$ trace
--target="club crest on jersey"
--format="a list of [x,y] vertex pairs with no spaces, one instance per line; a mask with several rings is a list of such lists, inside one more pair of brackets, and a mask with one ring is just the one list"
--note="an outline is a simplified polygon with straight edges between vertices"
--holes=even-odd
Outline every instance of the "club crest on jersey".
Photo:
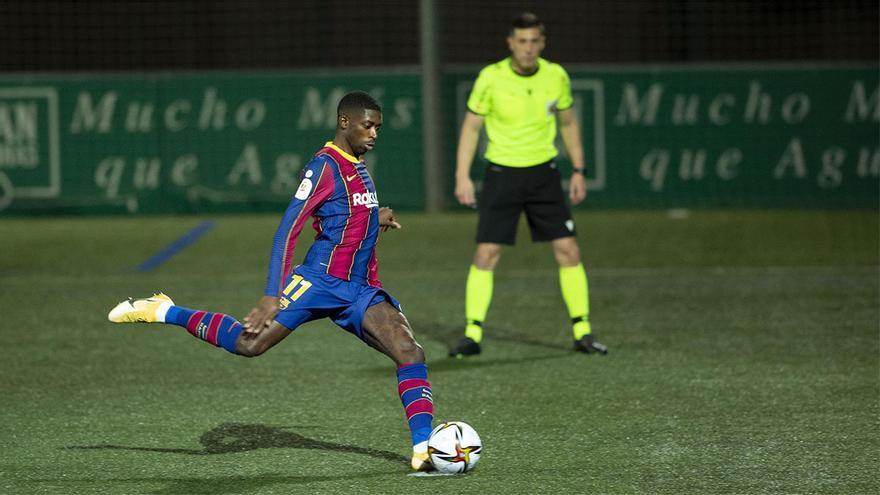
[[375,192],[365,192],[363,193],[356,193],[352,194],[352,204],[356,206],[360,205],[365,206],[368,208],[373,208],[378,206],[378,201],[377,196]]

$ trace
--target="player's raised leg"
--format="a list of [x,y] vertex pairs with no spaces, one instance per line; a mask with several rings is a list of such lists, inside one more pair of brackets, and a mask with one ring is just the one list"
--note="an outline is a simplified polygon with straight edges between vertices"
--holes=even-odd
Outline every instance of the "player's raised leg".
[[431,385],[428,378],[424,351],[414,338],[409,322],[399,310],[387,302],[372,305],[366,312],[362,323],[364,339],[369,345],[390,357],[397,364],[398,393],[404,407],[411,433],[413,448],[411,467],[418,472],[432,469],[427,449],[427,442],[432,429],[433,413],[433,401]]
[[276,322],[260,332],[245,334],[243,325],[232,316],[221,313],[196,310],[174,305],[173,301],[165,294],[159,293],[151,297],[142,299],[131,299],[121,302],[108,313],[108,320],[117,323],[163,323],[175,325],[185,328],[191,335],[212,345],[223,348],[231,353],[249,357],[260,355],[288,335],[290,331]]
[[164,317],[170,307],[174,304],[171,298],[163,293],[160,292],[148,298],[140,299],[134,299],[130,298],[117,304],[108,314],[108,318],[111,322],[120,323],[135,323],[139,322],[150,323],[164,321],[159,319]]

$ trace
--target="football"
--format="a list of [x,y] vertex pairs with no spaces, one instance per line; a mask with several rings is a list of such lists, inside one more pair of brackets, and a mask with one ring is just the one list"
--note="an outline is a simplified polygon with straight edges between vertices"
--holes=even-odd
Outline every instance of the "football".
[[433,429],[428,441],[428,450],[433,465],[439,472],[449,474],[465,473],[472,470],[480,458],[482,450],[481,439],[475,430],[468,424],[458,421],[451,421],[440,424]]

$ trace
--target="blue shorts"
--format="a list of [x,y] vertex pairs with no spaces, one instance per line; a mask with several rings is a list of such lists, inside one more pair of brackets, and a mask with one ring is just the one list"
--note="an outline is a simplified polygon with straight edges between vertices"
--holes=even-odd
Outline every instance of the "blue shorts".
[[400,303],[383,289],[351,281],[346,281],[312,269],[299,264],[285,281],[280,301],[282,308],[274,319],[292,331],[305,322],[328,317],[339,326],[363,339],[362,323],[364,315],[369,307],[382,302],[387,301],[400,312]]

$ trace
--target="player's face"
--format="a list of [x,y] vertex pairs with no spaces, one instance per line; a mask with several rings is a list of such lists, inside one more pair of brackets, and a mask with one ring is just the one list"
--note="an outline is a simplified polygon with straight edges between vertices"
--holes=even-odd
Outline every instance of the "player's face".
[[372,150],[375,145],[379,130],[382,125],[382,116],[381,112],[375,110],[365,109],[363,112],[354,116],[349,119],[348,127],[345,129],[348,141],[355,155],[360,156],[368,151]]
[[507,40],[515,68],[526,71],[532,71],[537,65],[537,60],[545,46],[545,38],[538,27],[531,28],[514,29]]

